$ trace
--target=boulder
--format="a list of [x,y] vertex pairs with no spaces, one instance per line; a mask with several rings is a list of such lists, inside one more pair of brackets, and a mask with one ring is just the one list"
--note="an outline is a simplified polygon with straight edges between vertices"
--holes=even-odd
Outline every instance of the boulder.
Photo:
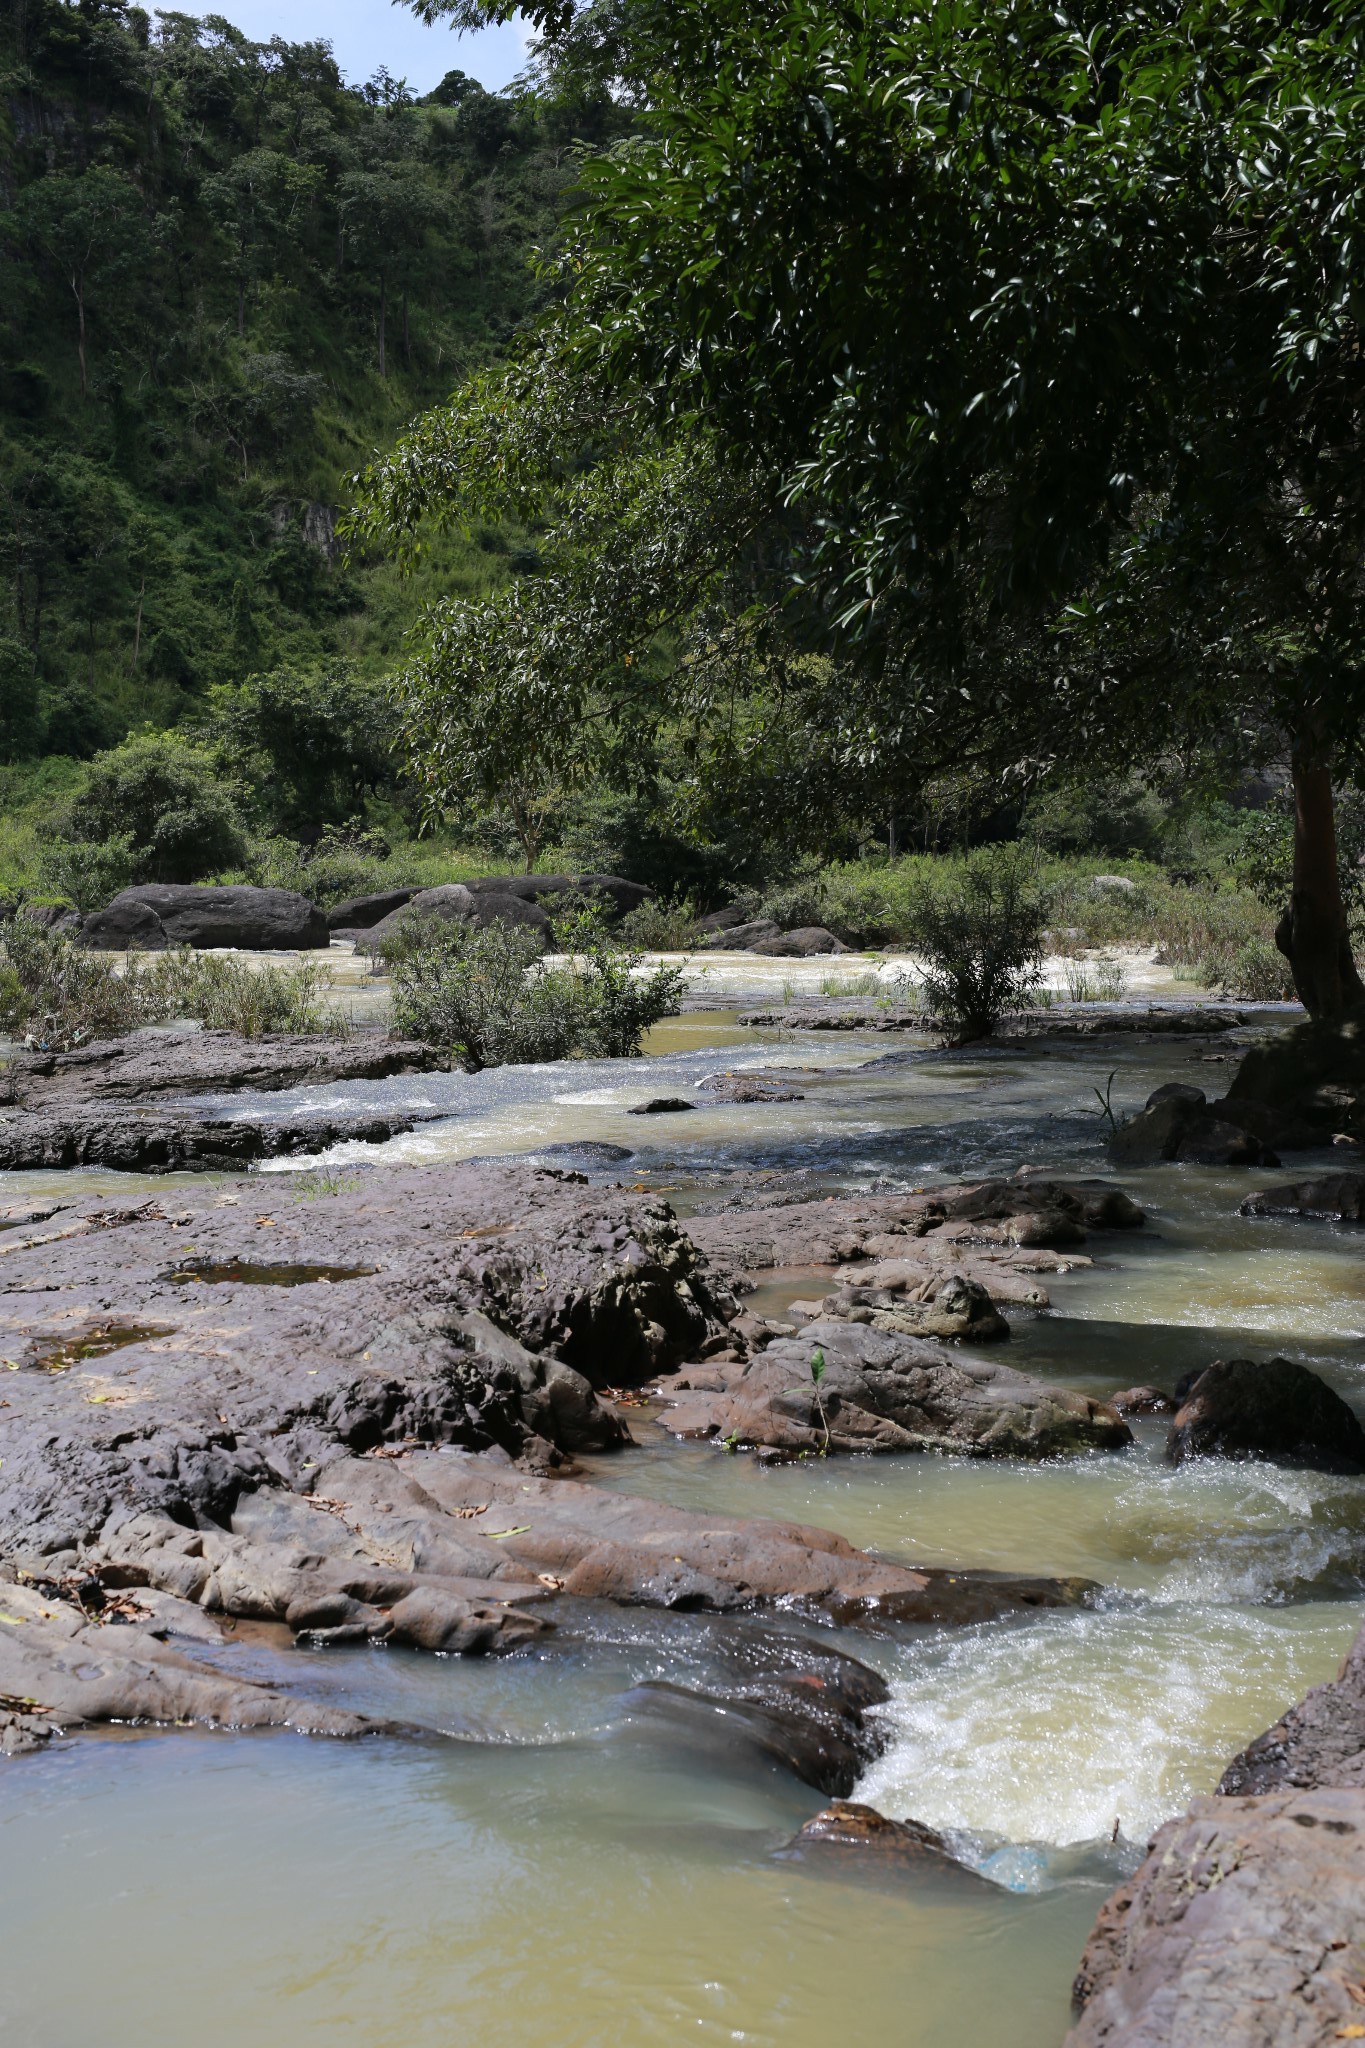
[[1320,1176],[1303,1182],[1259,1191],[1247,1197],[1240,1206],[1239,1213],[1248,1216],[1290,1216],[1358,1223],[1365,1222],[1365,1175],[1347,1172]]
[[540,935],[547,950],[552,943],[551,918],[541,906],[518,895],[483,890],[476,892],[464,884],[437,885],[412,895],[407,902],[388,913],[370,928],[367,943],[373,949],[413,918],[429,918],[447,922],[468,923],[483,929],[497,922],[533,928]]
[[846,1875],[931,1879],[935,1884],[960,1882],[985,1899],[990,1882],[954,1859],[942,1834],[914,1820],[896,1821],[866,1804],[838,1798],[805,1823],[778,1855],[784,1860],[805,1862]]
[[750,921],[748,913],[733,904],[707,914],[696,920],[696,930],[706,933],[728,932]]
[[1123,1390],[1113,1395],[1110,1404],[1121,1416],[1174,1415],[1178,1406],[1172,1396],[1153,1386],[1144,1385]]
[[156,915],[168,946],[187,945],[201,948],[228,947],[260,951],[288,951],[324,948],[331,942],[326,916],[304,896],[288,890],[239,885],[219,887],[148,884],[120,892],[105,909],[86,919],[81,929],[81,944],[96,950],[122,950],[126,945],[135,914],[131,906],[141,905]]
[[[664,1393],[673,1405],[660,1419],[672,1433],[777,1449],[788,1453],[944,1451],[974,1456],[1046,1457],[1081,1450],[1121,1448],[1131,1442],[1131,1432],[1108,1405],[991,1363],[955,1357],[917,1338],[823,1317],[789,1337],[777,1337],[748,1362],[713,1362],[686,1369]],[[812,1377],[818,1353],[824,1358],[821,1377]]]
[[852,950],[824,927],[813,926],[798,928],[749,945],[748,950],[756,954],[771,957],[808,957],[847,953]]
[[414,887],[407,887],[347,899],[333,907],[327,914],[328,927],[332,932],[371,929],[394,911],[401,908],[418,892]]
[[1136,892],[1137,885],[1130,877],[1114,874],[1098,874],[1091,877],[1089,885],[1092,893],[1127,894]]
[[613,875],[593,873],[571,874],[548,874],[533,873],[513,876],[490,876],[467,881],[464,886],[476,895],[510,896],[530,905],[542,905],[546,900],[570,896],[594,898],[620,916],[654,899],[656,893],[652,888]]
[[1102,1908],[1072,1991],[1079,2014],[1065,2048],[1314,2048],[1365,2038],[1359,1986],[1365,1970],[1365,1797],[1355,1790],[1324,1789],[1254,1798],[1203,1798],[1158,1831],[1136,1876]]
[[1357,1019],[1338,1024],[1306,1022],[1289,1032],[1248,1049],[1228,1090],[1229,1099],[1262,1103],[1293,1114],[1327,1132],[1343,1128],[1365,1131],[1365,1020]]
[[702,942],[703,948],[722,950],[753,950],[760,943],[780,936],[780,928],[774,921],[760,919],[716,929]]
[[171,944],[160,918],[152,907],[136,897],[127,899],[117,898],[102,911],[88,916],[81,925],[81,944],[92,950],[130,951],[166,951]]
[[1296,1361],[1277,1358],[1263,1363],[1240,1359],[1215,1362],[1194,1381],[1175,1417],[1167,1447],[1167,1457],[1176,1464],[1198,1456],[1275,1460],[1331,1471],[1365,1471],[1365,1432],[1352,1409],[1318,1376]]
[[67,903],[53,903],[27,902],[17,906],[15,914],[50,931],[64,932],[73,930],[81,924],[80,914]]
[[1253,1131],[1220,1119],[1217,1105],[1210,1106],[1202,1090],[1174,1082],[1154,1091],[1141,1112],[1121,1124],[1109,1135],[1108,1154],[1116,1164],[1145,1165],[1168,1161],[1226,1165],[1278,1165],[1278,1158]]
[[692,1111],[697,1106],[683,1097],[656,1097],[630,1107],[627,1113],[635,1115],[649,1115],[672,1114]]

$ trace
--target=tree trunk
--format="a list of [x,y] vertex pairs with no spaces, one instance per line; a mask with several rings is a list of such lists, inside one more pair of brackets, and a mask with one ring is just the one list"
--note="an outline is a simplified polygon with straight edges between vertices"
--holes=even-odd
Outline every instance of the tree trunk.
[[382,273],[379,282],[378,352],[379,372],[382,379],[386,375],[386,282]]
[[1290,963],[1296,989],[1311,1019],[1334,1022],[1365,1007],[1365,990],[1353,960],[1341,889],[1330,770],[1318,749],[1301,741],[1295,746],[1292,761],[1295,811],[1291,901],[1275,932],[1276,945]]
[[80,371],[82,399],[88,395],[86,343],[86,328],[83,292],[83,281],[73,275],[71,282],[78,313],[78,352]]
[[239,274],[237,289],[237,331],[239,338],[243,338],[245,330],[245,280],[243,275]]

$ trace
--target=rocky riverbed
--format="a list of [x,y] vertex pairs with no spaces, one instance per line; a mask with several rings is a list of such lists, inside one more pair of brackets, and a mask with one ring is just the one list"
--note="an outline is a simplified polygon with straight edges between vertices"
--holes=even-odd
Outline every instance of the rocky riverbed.
[[[439,1856],[443,1952],[468,1958],[474,1925],[497,1973],[511,1951],[453,1871],[463,1858],[507,1900],[533,1871],[554,2009],[528,1983],[512,2017],[464,1976],[484,2038],[590,2040],[611,2029],[582,1942],[611,1957],[602,1989],[630,1980],[635,2037],[669,2039],[680,2016],[727,2035],[812,2043],[854,1996],[868,2037],[928,2045],[999,2036],[1051,2048],[1066,2030],[1066,1988],[1103,1892],[1124,1879],[1084,1956],[1077,2043],[1253,2039],[1262,1983],[1295,1981],[1316,2042],[1351,2024],[1352,1951],[1312,1942],[1353,1898],[1347,1812],[1362,1724],[1357,1673],[1280,1725],[1275,1717],[1336,1666],[1358,1620],[1365,1551],[1351,1428],[1359,1362],[1351,1192],[1339,1156],[1307,1154],[1293,1181],[1177,1159],[1106,1170],[1088,1039],[966,1057],[786,1026],[777,1047],[729,1020],[646,1061],[467,1078],[357,1035],[351,1069],[326,1067],[326,1044],[246,1048],[165,1034],[24,1077],[27,1111],[266,1132],[264,1171],[128,1177],[42,1167],[0,1183],[0,1743],[0,1814],[31,1876],[26,1900],[0,1876],[5,1923],[30,1932],[8,2010],[29,2025],[52,1983],[36,1913],[64,1865],[38,1818],[69,1787],[98,1832],[134,1799],[150,1846],[160,1826],[215,1831],[220,1767],[250,1814],[251,1871],[285,1927],[342,1973],[316,2010],[378,2045],[409,1981],[441,2012],[444,1963],[411,1949],[423,1841],[458,1810],[465,1848]],[[1129,1110],[1171,1081],[1222,1098],[1249,1028],[1237,1022],[1229,1061],[1216,1036],[1126,1032],[1102,1052]],[[223,2027],[282,2041],[299,2028],[245,1864],[227,1910],[257,1959],[225,2000]],[[358,1977],[331,1936],[358,1924],[339,1874],[357,1858],[394,1903]],[[308,1175],[274,1136],[331,1118],[338,1132]],[[310,1916],[308,1872],[327,1865],[335,1926]],[[625,1119],[652,1095],[695,1103],[690,1116]],[[233,1727],[357,1740],[256,1745]],[[331,1784],[367,1819],[344,1847]],[[1157,1416],[1110,1397],[1146,1384],[1166,1400]],[[1270,1387],[1316,1435],[1286,1436]],[[1321,1900],[1300,1928],[1294,1899],[1310,1884]],[[1195,2007],[1226,2030],[1182,2034]]]

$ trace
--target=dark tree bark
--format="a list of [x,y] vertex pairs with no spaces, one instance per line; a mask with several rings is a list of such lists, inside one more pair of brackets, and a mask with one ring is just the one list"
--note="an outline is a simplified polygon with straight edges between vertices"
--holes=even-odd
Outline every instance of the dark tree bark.
[[1365,1010],[1365,989],[1354,962],[1340,883],[1333,794],[1329,767],[1312,741],[1299,741],[1292,755],[1295,814],[1291,901],[1275,932],[1277,946],[1290,963],[1296,989],[1311,1019],[1332,1022]]

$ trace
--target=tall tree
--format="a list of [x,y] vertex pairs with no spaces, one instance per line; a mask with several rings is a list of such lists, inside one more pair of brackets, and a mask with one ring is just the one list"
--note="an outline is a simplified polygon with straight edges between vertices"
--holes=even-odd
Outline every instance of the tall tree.
[[[1247,748],[1289,755],[1295,786],[1295,878],[1279,937],[1308,1010],[1328,1019],[1365,1006],[1347,935],[1334,843],[1332,778],[1359,769],[1365,696],[1365,276],[1357,256],[1365,202],[1365,22],[1339,0],[955,0],[787,0],[771,10],[728,0],[617,8],[650,100],[649,137],[586,165],[539,368],[632,403],[666,443],[710,439],[722,474],[742,463],[803,526],[789,563],[815,640],[847,661],[843,717],[876,756],[1078,760],[1242,732]],[[542,26],[567,39],[575,26],[549,11]],[[391,486],[395,470],[374,480],[380,519]],[[603,661],[613,643],[609,618],[594,626]]]

